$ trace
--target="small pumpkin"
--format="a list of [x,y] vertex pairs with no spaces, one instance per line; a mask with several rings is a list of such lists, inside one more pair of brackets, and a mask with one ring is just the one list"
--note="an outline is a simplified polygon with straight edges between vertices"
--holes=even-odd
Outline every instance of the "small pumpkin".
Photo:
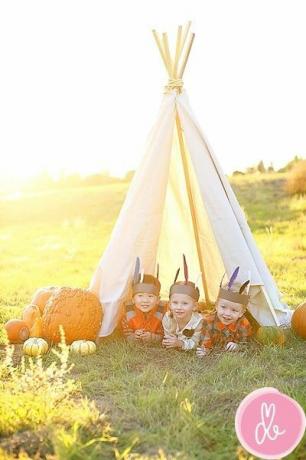
[[257,341],[264,345],[271,345],[276,344],[274,345],[284,346],[286,339],[285,333],[283,329],[278,327],[270,326],[260,326],[256,333],[256,337]]
[[23,320],[17,319],[11,319],[4,326],[6,331],[9,342],[12,343],[16,344],[21,343],[28,339],[30,331],[27,325]]
[[74,353],[75,353],[79,354],[83,356],[91,354],[95,352],[96,350],[96,344],[92,341],[82,340],[78,340],[73,342],[70,346],[70,350]]
[[34,304],[30,304],[23,310],[22,317],[23,320],[27,325],[30,331],[30,337],[40,337],[41,335],[41,330],[39,331],[38,327],[37,327],[39,319],[41,320],[41,314],[40,310],[38,306]]
[[57,288],[52,286],[50,287],[46,287],[40,288],[35,292],[31,302],[32,305],[36,305],[39,309],[42,315],[46,304],[50,298]]
[[40,338],[30,338],[24,342],[23,348],[23,352],[28,355],[31,356],[38,356],[44,354],[48,351],[48,344],[44,339]]
[[304,339],[306,339],[306,302],[300,304],[295,310],[292,316],[291,323],[292,328],[297,335]]

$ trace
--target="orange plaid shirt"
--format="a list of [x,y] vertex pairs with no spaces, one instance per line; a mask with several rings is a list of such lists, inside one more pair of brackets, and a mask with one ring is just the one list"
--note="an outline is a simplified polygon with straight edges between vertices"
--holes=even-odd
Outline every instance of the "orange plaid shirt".
[[244,315],[237,321],[228,325],[225,325],[218,319],[216,311],[215,313],[204,315],[204,317],[201,338],[201,346],[210,349],[216,347],[224,347],[227,343],[232,342],[239,344],[246,343],[252,334],[252,328],[250,323]]

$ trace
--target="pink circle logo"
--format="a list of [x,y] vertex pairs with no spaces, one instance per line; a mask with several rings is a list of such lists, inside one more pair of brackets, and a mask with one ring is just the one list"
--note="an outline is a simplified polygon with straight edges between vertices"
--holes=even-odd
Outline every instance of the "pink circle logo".
[[281,393],[274,388],[267,387],[254,391],[242,400],[237,410],[235,420],[235,427],[237,436],[242,446],[250,453],[256,456],[266,459],[280,459],[292,452],[302,439],[306,425],[306,421],[304,412],[301,406],[294,400],[286,395]]

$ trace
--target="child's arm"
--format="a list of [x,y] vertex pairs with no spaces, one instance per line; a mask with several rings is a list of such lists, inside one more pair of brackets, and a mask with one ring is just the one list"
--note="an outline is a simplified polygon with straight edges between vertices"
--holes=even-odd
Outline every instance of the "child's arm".
[[212,332],[212,324],[209,322],[204,318],[202,326],[202,329],[200,339],[200,347],[197,347],[196,354],[197,356],[201,358],[207,355],[211,352],[213,347]]
[[177,337],[174,333],[175,327],[174,329],[173,319],[166,313],[163,318],[162,320],[162,324],[164,332],[164,337],[162,343],[166,348],[181,348],[182,342],[177,340],[179,339]]
[[248,343],[253,333],[252,327],[250,323],[246,317],[243,317],[240,323],[238,331],[239,333],[239,343],[244,344]]
[[247,318],[243,317],[240,321],[238,327],[236,338],[235,342],[228,342],[225,347],[227,351],[234,351],[243,350],[248,343],[250,338],[252,334],[252,328],[250,323]]
[[141,336],[141,338],[143,341],[152,342],[160,342],[162,339],[162,334],[150,332],[148,331],[144,331]]
[[121,329],[124,336],[128,341],[135,341],[136,339],[136,335],[134,330],[130,328],[126,319],[126,317],[123,317],[121,321]]
[[202,328],[202,320],[200,320],[193,333],[192,337],[188,338],[189,337],[185,337],[180,341],[182,341],[182,345],[181,349],[186,351],[196,349],[199,343],[201,338]]

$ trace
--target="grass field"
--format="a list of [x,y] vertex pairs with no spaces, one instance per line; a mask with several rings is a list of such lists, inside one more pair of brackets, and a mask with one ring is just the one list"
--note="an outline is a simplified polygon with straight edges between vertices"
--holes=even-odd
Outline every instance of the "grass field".
[[[20,454],[20,458],[34,458],[71,459],[207,459],[226,460],[251,458],[240,449],[234,430],[235,411],[241,399],[254,389],[264,386],[273,386],[293,397],[306,409],[306,355],[305,342],[290,336],[285,348],[252,346],[247,352],[235,354],[214,354],[203,361],[182,353],[162,350],[158,347],[132,346],[116,336],[106,339],[96,354],[85,358],[71,357],[68,362],[74,362],[74,368],[70,371],[71,387],[66,388],[69,376],[59,370],[56,381],[59,397],[49,411],[42,412],[41,406],[52,385],[38,364],[31,372],[36,379],[44,381],[43,392],[39,392],[32,381],[23,382],[22,369],[18,368],[21,352],[17,346],[12,359],[17,366],[14,376],[3,367],[0,400],[0,458],[11,458],[22,449],[29,453]],[[106,186],[0,197],[0,249],[1,253],[0,288],[0,324],[19,315],[37,288],[49,285],[87,287],[108,239],[126,192],[127,184],[113,184]],[[288,304],[294,307],[306,298],[306,198],[289,198],[283,190],[284,175],[234,177],[232,183],[259,246]],[[306,440],[287,458],[300,460],[305,459]],[[44,359],[43,366],[51,366],[55,358],[50,352]],[[37,402],[36,410],[27,405],[31,398]],[[58,401],[61,401],[62,413],[58,414]],[[4,344],[4,333],[1,329],[0,342]],[[22,408],[27,407],[31,415],[26,415]],[[21,390],[26,385],[27,399]],[[6,354],[2,346],[1,359]]]

